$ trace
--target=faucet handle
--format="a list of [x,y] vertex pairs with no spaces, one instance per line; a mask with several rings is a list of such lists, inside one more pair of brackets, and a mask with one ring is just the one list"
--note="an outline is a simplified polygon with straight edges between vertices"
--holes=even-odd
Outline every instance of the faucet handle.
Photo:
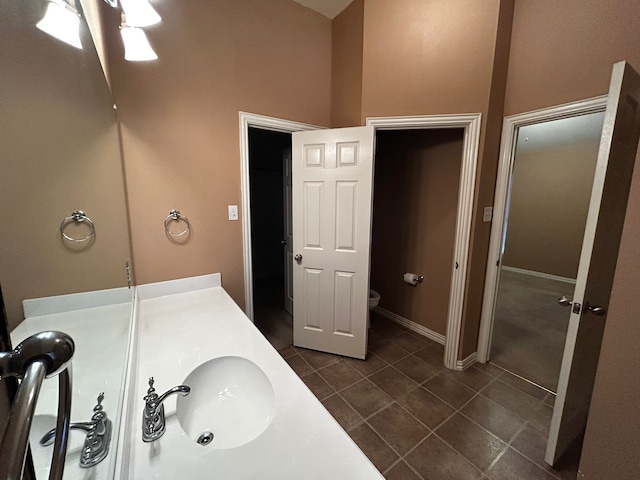
[[[97,396],[97,403],[93,409],[93,414],[90,421],[86,422],[76,422],[70,424],[70,430],[76,429],[86,431],[86,435],[80,457],[80,468],[89,468],[101,462],[108,455],[112,428],[112,423],[103,409],[102,402],[104,398],[104,391]],[[44,446],[52,445],[55,437],[56,427],[44,434],[39,443]]]
[[154,377],[150,377],[148,383],[149,383],[149,387],[147,391],[147,395],[143,398],[147,404],[153,403],[158,399],[158,395],[153,385],[154,385]]
[[104,392],[102,392],[98,395],[97,400],[97,404],[94,406],[93,411],[96,412],[101,412],[103,409],[102,402],[104,399]]
[[166,429],[163,401],[170,395],[177,394],[184,396],[190,394],[190,387],[185,385],[180,385],[172,388],[161,395],[158,395],[153,387],[154,380],[151,376],[149,379],[149,387],[147,394],[144,398],[145,404],[143,412],[142,438],[144,442],[151,442],[161,437],[164,433]]

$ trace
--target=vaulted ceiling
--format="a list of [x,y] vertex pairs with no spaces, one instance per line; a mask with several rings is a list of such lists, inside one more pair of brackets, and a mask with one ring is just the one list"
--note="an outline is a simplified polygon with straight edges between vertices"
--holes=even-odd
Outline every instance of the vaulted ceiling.
[[334,18],[344,10],[353,0],[293,0],[325,16],[330,19]]

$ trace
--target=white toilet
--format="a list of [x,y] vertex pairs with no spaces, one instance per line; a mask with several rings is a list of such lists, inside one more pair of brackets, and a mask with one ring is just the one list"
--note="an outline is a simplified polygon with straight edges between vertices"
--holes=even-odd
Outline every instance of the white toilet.
[[380,294],[374,290],[370,288],[369,298],[368,302],[369,310],[367,313],[367,327],[371,326],[370,325],[370,317],[369,312],[379,304],[380,300]]

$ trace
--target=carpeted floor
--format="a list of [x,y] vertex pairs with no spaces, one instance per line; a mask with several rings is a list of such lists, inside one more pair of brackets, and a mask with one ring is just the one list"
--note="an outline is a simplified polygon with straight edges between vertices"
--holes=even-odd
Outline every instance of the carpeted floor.
[[557,301],[563,294],[572,299],[574,284],[510,271],[502,269],[501,273],[494,322],[490,361],[497,365],[554,392],[557,390],[557,385],[570,313],[569,308],[558,305]]

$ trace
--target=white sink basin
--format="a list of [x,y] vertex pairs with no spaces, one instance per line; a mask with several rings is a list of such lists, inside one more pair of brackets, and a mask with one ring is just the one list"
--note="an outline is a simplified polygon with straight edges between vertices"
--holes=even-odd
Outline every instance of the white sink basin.
[[212,359],[195,368],[182,383],[192,388],[189,395],[177,397],[177,417],[182,428],[189,437],[207,448],[218,449],[228,449],[243,445],[253,440],[266,430],[273,419],[275,411],[275,397],[273,388],[268,378],[261,368],[246,358],[235,356],[226,356]]

